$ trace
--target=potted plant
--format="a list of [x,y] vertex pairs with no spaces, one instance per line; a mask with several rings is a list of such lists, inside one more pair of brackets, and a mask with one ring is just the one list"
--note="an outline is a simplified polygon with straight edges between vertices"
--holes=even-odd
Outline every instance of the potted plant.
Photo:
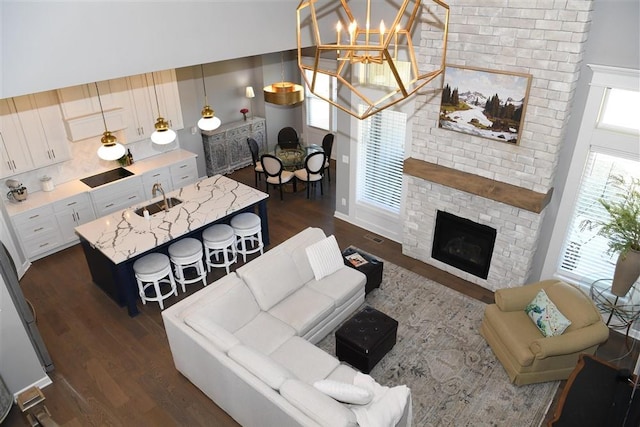
[[601,199],[599,201],[610,216],[609,220],[605,222],[597,222],[600,227],[599,234],[609,239],[609,253],[620,252],[616,265],[612,287],[612,293],[617,296],[624,296],[634,284],[640,275],[640,179],[631,177],[628,183],[623,176],[614,176],[614,185],[619,189],[618,200],[608,201]]

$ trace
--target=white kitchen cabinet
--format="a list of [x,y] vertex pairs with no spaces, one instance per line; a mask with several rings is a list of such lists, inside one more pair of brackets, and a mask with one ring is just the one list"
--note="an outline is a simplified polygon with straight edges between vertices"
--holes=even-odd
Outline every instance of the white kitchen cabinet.
[[131,176],[94,189],[90,193],[94,208],[95,213],[98,218],[119,210],[127,208],[146,200],[141,177],[139,176]]
[[0,176],[5,177],[25,172],[33,169],[33,164],[27,146],[26,140],[13,98],[0,99],[0,156],[1,160],[0,165]]
[[148,79],[146,74],[127,77],[128,95],[128,105],[130,112],[127,118],[128,124],[126,131],[127,142],[137,141],[149,138],[154,130],[154,126],[157,115],[157,109],[155,106],[155,99],[149,89],[150,80]]
[[[173,130],[178,130],[184,128],[180,101],[175,70],[171,69],[153,73],[153,77],[150,81],[155,81],[158,97],[158,102],[160,106],[160,112]],[[149,88],[153,90],[153,85]]]
[[75,227],[90,221],[96,219],[91,200],[88,193],[81,193],[74,196],[55,202],[53,207],[62,238],[62,243],[70,243],[79,241],[79,238],[75,232]]
[[14,100],[18,116],[33,164],[33,168],[39,168],[71,159],[69,144],[66,135],[62,117],[60,111],[58,98],[55,91],[48,91],[35,94],[17,97]]
[[206,167],[208,176],[212,176],[216,174],[225,174],[246,166],[252,163],[252,159],[250,151],[248,147],[247,138],[252,137],[258,144],[260,153],[266,152],[266,122],[264,118],[255,117],[246,121],[240,121],[224,125],[213,131],[207,132],[202,132]]
[[60,106],[64,119],[67,120],[100,113],[100,102],[102,103],[102,107],[104,111],[121,108],[122,98],[121,99],[122,81],[119,79],[97,82],[100,95],[100,99],[98,99],[98,94],[94,83],[58,89],[58,96],[60,100]]
[[197,181],[199,177],[198,176],[196,158],[194,157],[169,166],[170,168],[171,180],[173,185],[173,189],[178,189]]
[[172,182],[171,172],[169,167],[164,167],[147,172],[142,175],[142,180],[146,199],[148,200],[153,198],[152,189],[155,183],[160,183],[165,193],[170,191],[174,189]]
[[11,217],[14,228],[24,252],[27,257],[32,260],[45,253],[53,250],[64,242],[51,204],[29,210]]

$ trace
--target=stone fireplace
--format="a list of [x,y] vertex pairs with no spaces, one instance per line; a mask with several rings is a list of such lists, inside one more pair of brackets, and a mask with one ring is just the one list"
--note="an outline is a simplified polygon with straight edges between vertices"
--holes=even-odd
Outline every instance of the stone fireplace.
[[[407,190],[402,247],[405,254],[491,290],[522,285],[529,280],[546,206],[551,198],[558,159],[569,118],[594,4],[593,0],[526,2],[496,1],[486,4],[456,0],[449,0],[450,20],[446,62],[451,65],[532,74],[532,82],[519,146],[438,128],[440,92],[426,92],[417,96],[412,128],[412,145],[404,169]],[[435,225],[438,210],[496,229],[495,244],[487,277],[482,278],[450,265],[432,257]],[[432,54],[436,36],[425,25],[418,62],[433,66],[439,59]],[[426,7],[422,18],[428,21],[431,15]]]

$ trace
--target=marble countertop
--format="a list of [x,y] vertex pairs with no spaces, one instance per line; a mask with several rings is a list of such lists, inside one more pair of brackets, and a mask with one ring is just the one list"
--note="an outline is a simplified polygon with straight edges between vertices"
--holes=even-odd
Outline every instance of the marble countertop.
[[[88,186],[78,179],[56,185],[54,190],[48,192],[44,191],[29,191],[27,200],[17,203],[6,200],[4,202],[7,212],[11,216],[33,209],[83,193],[88,193],[99,188],[103,188],[109,184],[94,188]],[[181,149],[177,149],[141,160],[124,168],[135,174],[132,176],[138,176],[150,171],[191,158],[198,156],[191,152]],[[115,165],[112,169],[119,166]]]
[[222,218],[268,198],[268,194],[221,175],[216,175],[167,193],[165,197],[176,197],[183,202],[167,211],[162,211],[150,216],[148,220],[133,211],[154,202],[161,201],[163,197],[157,197],[151,200],[103,217],[82,225],[75,229],[78,234],[116,264],[120,263]]

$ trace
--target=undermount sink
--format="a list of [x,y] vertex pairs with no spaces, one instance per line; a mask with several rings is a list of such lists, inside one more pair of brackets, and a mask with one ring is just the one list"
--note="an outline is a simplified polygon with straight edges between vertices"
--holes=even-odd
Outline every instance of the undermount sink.
[[[164,200],[158,201],[137,209],[133,212],[140,216],[144,216],[144,209],[148,210],[150,216],[151,215],[160,212],[164,210]],[[166,199],[167,205],[167,209],[170,209],[182,203],[182,200],[178,199],[174,197],[170,197]]]

